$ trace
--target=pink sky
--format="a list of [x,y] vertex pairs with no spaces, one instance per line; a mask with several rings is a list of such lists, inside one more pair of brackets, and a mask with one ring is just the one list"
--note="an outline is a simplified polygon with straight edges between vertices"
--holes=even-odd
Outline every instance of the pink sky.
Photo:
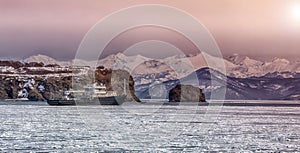
[[300,56],[300,19],[293,17],[292,9],[299,5],[300,10],[300,0],[189,0],[185,1],[181,0],[81,0],[0,0],[0,57],[5,58],[22,58],[39,53],[44,54],[60,59],[69,59],[73,57],[83,37],[92,26],[104,17],[120,9],[139,4],[165,4],[185,11],[195,17],[208,28],[216,40],[224,56],[237,53],[254,57],[265,58],[270,58],[277,56],[298,60]]

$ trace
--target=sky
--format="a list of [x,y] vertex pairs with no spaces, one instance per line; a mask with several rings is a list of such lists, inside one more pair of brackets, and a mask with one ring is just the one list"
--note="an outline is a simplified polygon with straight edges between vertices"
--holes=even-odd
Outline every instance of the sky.
[[[195,17],[198,20],[209,30],[219,46],[222,53],[225,57],[235,53],[261,59],[269,59],[276,57],[287,58],[293,60],[299,60],[300,54],[300,0],[185,0],[187,1],[179,0],[0,0],[0,58],[19,59],[23,59],[29,56],[39,54],[44,54],[60,60],[68,60],[74,58],[81,41],[90,28],[106,16],[121,9],[140,4],[162,4],[174,7],[184,11]],[[138,42],[137,40],[157,39],[158,37],[162,41],[179,43],[183,41],[185,45],[180,45],[176,46],[184,52],[188,53],[194,50],[193,45],[177,34],[173,32],[169,37],[163,37],[171,30],[155,27],[145,27],[141,29],[132,29],[125,32],[114,39],[106,49],[106,55],[122,51]],[[140,35],[148,35],[141,39]]]

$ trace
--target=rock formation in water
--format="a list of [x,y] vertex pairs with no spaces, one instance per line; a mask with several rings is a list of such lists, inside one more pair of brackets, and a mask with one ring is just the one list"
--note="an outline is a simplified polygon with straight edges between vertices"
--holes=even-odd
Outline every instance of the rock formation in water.
[[205,102],[205,96],[202,91],[202,89],[189,85],[182,85],[178,84],[178,85],[169,91],[169,102]]
[[127,101],[135,101],[140,102],[140,100],[135,94],[134,86],[134,82],[133,78],[127,71],[123,70],[114,70],[105,68],[102,66],[101,66],[97,68],[95,74],[95,81],[96,79],[97,83],[101,83],[105,84],[107,89],[110,90],[116,91],[118,95],[124,94],[126,91]]

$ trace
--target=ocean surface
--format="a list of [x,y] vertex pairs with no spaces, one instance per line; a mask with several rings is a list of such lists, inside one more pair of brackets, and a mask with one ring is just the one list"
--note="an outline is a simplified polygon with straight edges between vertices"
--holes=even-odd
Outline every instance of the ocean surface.
[[134,103],[130,103],[119,106],[49,106],[44,102],[0,102],[0,152],[103,152],[108,151],[127,152],[139,152],[143,151],[168,152],[172,151],[177,152],[203,152],[207,151],[228,152],[258,151],[267,152],[300,152],[300,107],[282,107],[232,106],[209,106],[185,105],[173,106],[151,105],[143,105]]

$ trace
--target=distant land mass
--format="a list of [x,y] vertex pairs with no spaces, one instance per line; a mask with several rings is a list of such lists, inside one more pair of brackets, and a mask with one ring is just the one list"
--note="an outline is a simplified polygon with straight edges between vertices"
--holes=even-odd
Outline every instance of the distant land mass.
[[[223,74],[216,70],[209,68],[205,60],[204,55],[212,59],[217,58],[204,53],[199,54],[192,56],[177,55],[163,59],[152,59],[140,55],[128,56],[120,53],[106,57],[98,61],[86,61],[78,59],[67,61],[58,61],[50,57],[43,55],[30,56],[22,61],[0,61],[0,70],[3,82],[8,77],[23,78],[25,77],[27,81],[40,76],[44,78],[57,77],[68,77],[73,75],[73,71],[69,70],[75,62],[87,66],[103,66],[108,68],[126,70],[132,75],[134,82],[135,93],[138,98],[151,98],[149,91],[151,85],[156,84],[163,84],[168,91],[180,84],[180,80],[188,80],[190,75],[196,74],[199,82],[198,87],[202,89],[207,99],[209,99],[212,90],[218,91],[220,88],[225,86],[227,92],[225,98],[229,100],[235,99],[254,100],[300,100],[300,63],[284,59],[276,58],[269,62],[264,62],[247,57],[235,54],[224,59],[224,63],[226,68],[227,73]],[[21,88],[14,92],[19,96],[23,93],[28,94]],[[219,83],[213,87],[211,83],[212,79]],[[9,95],[9,98],[19,97]],[[5,92],[12,90],[18,89],[7,89]]]

